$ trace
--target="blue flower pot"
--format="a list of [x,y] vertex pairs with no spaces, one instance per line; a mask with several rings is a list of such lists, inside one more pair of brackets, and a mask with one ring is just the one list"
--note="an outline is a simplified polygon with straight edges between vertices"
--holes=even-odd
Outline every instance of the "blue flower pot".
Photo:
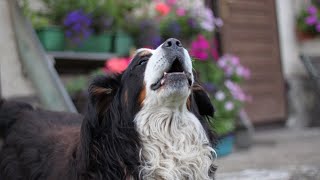
[[231,154],[233,150],[234,139],[234,135],[232,134],[227,134],[229,135],[222,136],[219,141],[219,143],[218,143],[216,148],[215,149],[218,157],[221,157]]

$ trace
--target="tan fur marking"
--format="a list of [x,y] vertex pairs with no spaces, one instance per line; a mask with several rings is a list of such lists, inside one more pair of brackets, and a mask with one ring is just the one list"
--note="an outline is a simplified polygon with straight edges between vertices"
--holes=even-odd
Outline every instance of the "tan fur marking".
[[190,112],[191,108],[191,104],[190,95],[187,100],[187,108]]
[[126,90],[124,96],[124,102],[127,106],[128,104],[128,90]]
[[145,50],[139,53],[139,55],[140,57],[148,55],[152,54],[151,53],[150,51]]
[[139,95],[138,101],[140,105],[142,105],[144,100],[145,100],[146,94],[146,89],[145,84]]
[[105,88],[94,86],[91,88],[91,91],[92,93],[97,95],[100,94],[109,94],[113,91],[112,90],[111,88]]

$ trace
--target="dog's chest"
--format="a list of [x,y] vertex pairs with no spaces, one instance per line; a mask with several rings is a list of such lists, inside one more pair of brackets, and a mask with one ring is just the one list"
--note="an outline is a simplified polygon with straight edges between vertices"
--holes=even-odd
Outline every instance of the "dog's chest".
[[210,170],[213,166],[212,148],[210,146],[206,134],[199,121],[194,115],[188,112],[175,112],[168,110],[153,112],[149,110],[144,112],[140,112],[136,117],[137,129],[140,135],[142,142],[142,148],[140,157],[142,165],[141,170],[141,174],[144,179],[211,179],[210,174]]

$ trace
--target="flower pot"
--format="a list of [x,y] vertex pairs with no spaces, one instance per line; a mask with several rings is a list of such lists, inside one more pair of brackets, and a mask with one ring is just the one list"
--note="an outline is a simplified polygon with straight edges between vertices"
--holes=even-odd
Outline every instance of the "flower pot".
[[62,51],[64,48],[65,43],[64,32],[62,28],[58,27],[44,27],[46,28],[37,29],[36,32],[39,39],[41,43],[46,51]]
[[78,45],[72,45],[70,42],[68,45],[68,50],[70,50],[82,52],[110,52],[112,47],[112,34],[110,33],[105,33],[97,35],[92,35],[88,38],[84,40]]
[[314,39],[317,35],[312,33],[309,33],[298,30],[296,30],[296,33],[298,41],[299,41],[301,42],[310,40]]
[[115,34],[114,45],[114,53],[120,56],[125,56],[129,54],[130,50],[133,46],[133,41],[132,37],[128,34],[122,31],[117,31],[116,36]]
[[221,157],[231,154],[233,150],[234,141],[234,137],[233,133],[229,133],[229,134],[222,136],[220,136],[219,141],[215,149],[218,157]]

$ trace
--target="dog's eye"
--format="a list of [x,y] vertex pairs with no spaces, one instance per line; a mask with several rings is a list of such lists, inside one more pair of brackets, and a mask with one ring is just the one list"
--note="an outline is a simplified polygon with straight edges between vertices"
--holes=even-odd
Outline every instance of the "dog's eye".
[[143,64],[147,63],[148,59],[142,59],[139,63],[139,65],[143,65]]

